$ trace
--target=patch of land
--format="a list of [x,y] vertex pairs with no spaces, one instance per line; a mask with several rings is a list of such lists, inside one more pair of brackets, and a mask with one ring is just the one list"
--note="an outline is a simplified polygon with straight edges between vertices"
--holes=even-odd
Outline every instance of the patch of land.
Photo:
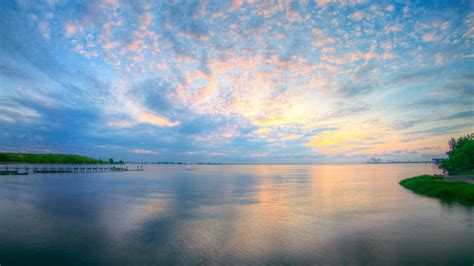
[[474,206],[474,184],[470,184],[461,182],[448,182],[444,181],[442,176],[422,175],[400,181],[400,185],[418,194],[424,195],[429,197],[438,198],[447,202],[457,202],[466,205]]

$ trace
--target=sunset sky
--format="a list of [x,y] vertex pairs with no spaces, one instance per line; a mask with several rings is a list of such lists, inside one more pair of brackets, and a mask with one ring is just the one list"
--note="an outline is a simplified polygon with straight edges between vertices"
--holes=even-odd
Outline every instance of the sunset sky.
[[44,153],[75,153],[89,156],[137,161],[190,161],[250,163],[363,162],[372,157],[388,160],[430,160],[446,153],[449,138],[474,133],[474,1],[333,1],[329,0],[287,1],[123,1],[119,0],[75,1],[22,1],[0,1],[0,151]]

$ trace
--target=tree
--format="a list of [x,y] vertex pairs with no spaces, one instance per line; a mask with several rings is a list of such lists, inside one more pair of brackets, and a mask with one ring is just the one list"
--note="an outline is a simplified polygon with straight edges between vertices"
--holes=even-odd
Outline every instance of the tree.
[[83,163],[96,164],[101,162],[95,159],[83,156],[76,155],[60,154],[35,154],[13,153],[0,153],[0,162],[7,163],[69,163],[67,164]]
[[113,158],[109,158],[109,162],[110,164],[114,163],[114,162]]
[[457,139],[452,138],[449,143],[450,151],[447,152],[449,158],[441,161],[440,166],[444,173],[447,173],[451,175],[462,174],[472,174],[474,171],[474,133]]

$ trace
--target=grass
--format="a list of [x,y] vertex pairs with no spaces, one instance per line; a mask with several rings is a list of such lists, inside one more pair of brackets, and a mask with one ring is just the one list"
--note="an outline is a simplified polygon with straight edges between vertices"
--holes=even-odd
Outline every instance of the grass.
[[400,181],[400,185],[418,194],[424,195],[429,197],[438,198],[445,201],[450,202],[457,202],[465,205],[474,206],[474,184],[463,183],[459,182],[445,182],[441,176],[422,175]]

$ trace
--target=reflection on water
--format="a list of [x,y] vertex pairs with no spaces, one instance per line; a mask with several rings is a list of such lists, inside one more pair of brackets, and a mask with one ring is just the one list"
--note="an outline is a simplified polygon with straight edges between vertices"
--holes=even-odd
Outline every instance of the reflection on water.
[[416,175],[437,172],[432,165],[408,164],[404,165],[266,165],[200,166],[194,171],[186,171],[184,166],[160,165],[149,165],[144,172],[67,174],[53,174],[0,177],[0,264],[159,264],[263,264],[313,264],[318,263],[383,264],[458,263],[470,265],[474,262],[474,210],[460,205],[448,205],[437,200],[416,195],[398,185],[399,180]]

